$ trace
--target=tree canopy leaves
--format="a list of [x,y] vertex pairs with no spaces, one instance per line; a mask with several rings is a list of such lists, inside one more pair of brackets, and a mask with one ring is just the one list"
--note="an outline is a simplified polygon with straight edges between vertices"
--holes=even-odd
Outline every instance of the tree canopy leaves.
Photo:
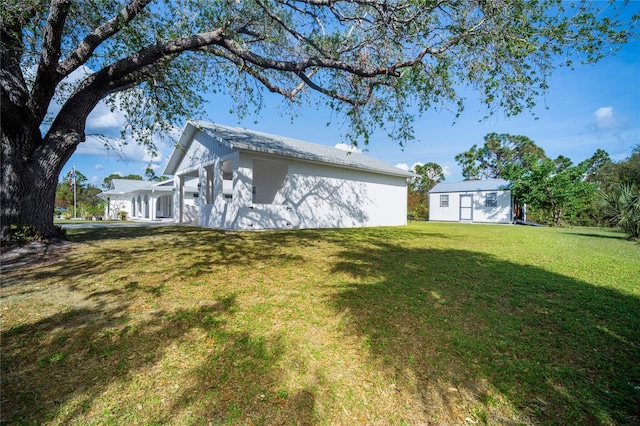
[[413,171],[417,176],[411,179],[409,185],[411,191],[419,192],[425,195],[438,183],[446,179],[442,167],[438,164],[433,162],[429,162],[423,165],[417,164],[413,169]]
[[103,180],[102,186],[105,190],[110,188],[111,182],[114,179],[120,179],[139,180],[143,180],[143,177],[139,175],[134,174],[130,174],[125,176],[122,176],[118,173],[113,173],[108,176],[106,176]]
[[[618,18],[618,3],[602,7],[592,2],[507,2],[496,1],[470,2],[397,0],[389,3],[375,0],[321,2],[314,0],[264,0],[203,2],[191,0],[156,2],[148,0],[84,1],[56,0],[51,2],[8,0],[3,10],[3,113],[14,117],[25,109],[39,123],[44,117],[55,93],[59,95],[63,105],[50,130],[55,133],[70,123],[64,118],[74,107],[82,119],[100,99],[107,98],[113,106],[127,111],[126,129],[144,139],[147,131],[180,123],[184,116],[197,113],[204,90],[221,91],[233,96],[238,112],[263,105],[259,87],[294,100],[315,91],[325,95],[324,101],[349,118],[349,134],[366,139],[373,128],[384,126],[392,136],[402,142],[412,138],[410,104],[423,111],[441,102],[452,102],[462,110],[462,97],[455,91],[458,84],[475,86],[486,104],[514,115],[534,105],[536,97],[548,88],[547,79],[558,62],[567,64],[574,59],[591,63],[632,37],[631,27]],[[77,138],[83,139],[84,123],[80,120]],[[73,73],[82,77],[73,82],[64,79]],[[121,91],[120,97],[108,96]]]
[[533,207],[550,213],[552,223],[558,225],[566,212],[570,210],[576,211],[581,209],[590,202],[592,196],[597,188],[597,184],[586,179],[587,171],[590,161],[585,161],[573,166],[572,160],[564,156],[560,156],[553,160],[547,157],[540,158],[535,154],[526,154],[525,159],[526,166],[512,162],[502,169],[503,176],[512,182],[512,190],[519,201],[527,204]]
[[462,173],[465,180],[496,178],[502,178],[502,169],[508,165],[527,168],[531,162],[546,157],[543,149],[536,145],[532,140],[525,136],[505,134],[490,133],[484,137],[485,143],[481,148],[474,144],[468,151],[456,155],[455,159],[462,168]]

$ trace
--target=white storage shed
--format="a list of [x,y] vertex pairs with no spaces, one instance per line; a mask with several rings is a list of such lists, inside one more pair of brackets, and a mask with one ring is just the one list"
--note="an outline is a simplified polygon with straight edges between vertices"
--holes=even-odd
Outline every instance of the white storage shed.
[[429,220],[434,221],[467,222],[494,223],[513,223],[514,202],[512,195],[510,182],[502,179],[489,179],[485,180],[474,180],[458,182],[440,182],[429,193]]

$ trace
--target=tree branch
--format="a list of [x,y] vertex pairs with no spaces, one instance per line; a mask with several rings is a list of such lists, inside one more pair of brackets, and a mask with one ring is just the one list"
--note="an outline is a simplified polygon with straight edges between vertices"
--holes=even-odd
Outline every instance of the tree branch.
[[276,14],[272,12],[271,8],[266,5],[260,0],[254,0],[268,15],[272,20],[276,22],[290,34],[299,41],[304,44],[307,44],[313,47],[320,54],[325,57],[329,56],[326,52],[315,43],[307,37],[303,36],[303,35],[296,31],[288,25]]
[[0,29],[0,63],[2,64],[0,68],[0,84],[1,96],[0,105],[2,108],[3,118],[10,104],[20,108],[25,107],[28,100],[28,89],[20,65],[22,53],[24,47],[22,39],[22,24],[18,23],[14,23],[14,25],[6,26],[6,21]]
[[32,112],[36,122],[40,122],[45,116],[49,103],[55,92],[56,85],[60,81],[54,71],[60,56],[63,31],[70,7],[70,0],[52,0],[49,10],[50,10],[44,30],[42,46],[42,52],[37,71],[29,102],[29,107]]
[[353,106],[361,106],[365,105],[371,97],[373,90],[373,85],[367,85],[367,92],[365,96],[361,99],[357,99],[328,90],[316,84],[303,72],[296,73],[303,82],[313,89],[325,95],[349,104]]
[[270,92],[279,94],[290,100],[293,100],[295,96],[300,90],[298,87],[292,90],[287,90],[271,82],[267,77],[251,66],[237,57],[226,51],[212,46],[207,46],[200,49],[200,50],[230,61],[240,69],[246,72],[256,79],[267,88]]
[[196,50],[203,46],[220,43],[222,39],[222,34],[226,27],[224,26],[214,31],[197,34],[166,42],[160,42],[145,47],[134,54],[118,61],[88,76],[76,89],[61,108],[50,128],[46,136],[46,140],[61,137],[66,130],[72,137],[65,137],[66,143],[76,144],[84,140],[84,130],[86,123],[86,118],[100,100],[109,94],[125,90],[140,82],[146,71],[154,67],[159,61],[186,51]]
[[41,59],[38,68],[38,77],[46,72],[50,72],[54,67],[60,56],[62,37],[64,27],[71,3],[70,0],[52,0],[50,8],[50,12],[44,30]]
[[133,0],[124,7],[115,17],[96,28],[82,40],[72,54],[58,65],[57,69],[57,73],[63,77],[68,75],[87,61],[96,48],[103,42],[116,33],[121,29],[123,25],[134,19],[152,0]]

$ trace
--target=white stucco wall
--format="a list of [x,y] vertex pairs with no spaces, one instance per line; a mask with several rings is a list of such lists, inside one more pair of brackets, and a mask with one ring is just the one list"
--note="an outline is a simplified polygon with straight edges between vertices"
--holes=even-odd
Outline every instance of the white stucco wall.
[[[127,218],[132,219],[149,219],[166,218],[171,217],[173,208],[172,205],[172,194],[167,192],[153,194],[150,192],[137,192],[125,194],[109,194],[108,201],[105,205],[104,217],[110,219],[120,219],[118,212],[123,211],[127,212]],[[133,198],[136,202],[135,209],[132,203]],[[195,201],[190,201],[191,205],[195,205]],[[138,204],[138,197],[140,197],[140,204]]]
[[[241,153],[233,194],[233,205],[220,205],[226,215],[225,227],[236,229],[326,228],[376,226],[394,226],[406,224],[406,207],[407,197],[406,180],[402,177],[390,176],[314,163],[298,161],[287,161],[288,174],[273,198],[275,202],[269,204],[252,202],[252,189],[260,190],[260,186],[253,183],[253,164],[269,164],[261,161],[266,159],[252,154]],[[210,217],[206,222],[210,224],[216,221],[214,217],[220,210],[216,208],[209,213]],[[256,200],[261,199],[258,192]]]
[[[512,223],[511,191],[477,191],[477,192],[433,193],[429,194],[429,220],[434,221],[451,221],[456,222],[460,221],[460,195],[470,195],[473,197],[472,210],[472,222],[487,223]],[[497,192],[497,207],[486,207],[486,194],[492,192]],[[449,195],[449,207],[440,207],[440,195]]]
[[126,211],[129,218],[131,214],[131,194],[125,195],[115,195],[109,195],[109,200],[105,204],[104,218],[107,219],[113,219],[111,220],[119,219],[118,213],[121,211]]

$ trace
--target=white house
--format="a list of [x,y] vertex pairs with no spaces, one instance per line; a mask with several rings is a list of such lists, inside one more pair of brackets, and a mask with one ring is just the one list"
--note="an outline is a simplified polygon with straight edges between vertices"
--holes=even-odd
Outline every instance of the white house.
[[260,229],[328,228],[406,225],[407,181],[413,174],[361,154],[349,152],[330,147],[248,130],[195,121],[190,121],[186,125],[163,173],[175,176],[174,221],[185,222],[186,196],[184,186],[185,179],[198,178],[199,226],[239,230]]
[[429,220],[434,221],[499,223],[512,223],[514,218],[514,206],[510,182],[502,179],[489,179],[485,180],[474,180],[459,182],[440,182],[429,193]]
[[[173,201],[174,183],[172,179],[161,182],[151,182],[139,180],[123,179],[113,179],[108,190],[98,195],[106,201],[104,217],[108,219],[118,219],[121,211],[125,212],[130,219],[144,219],[153,220],[173,217]],[[198,216],[197,207],[197,199],[198,193],[195,181],[185,192],[185,203],[186,221],[196,221]]]

